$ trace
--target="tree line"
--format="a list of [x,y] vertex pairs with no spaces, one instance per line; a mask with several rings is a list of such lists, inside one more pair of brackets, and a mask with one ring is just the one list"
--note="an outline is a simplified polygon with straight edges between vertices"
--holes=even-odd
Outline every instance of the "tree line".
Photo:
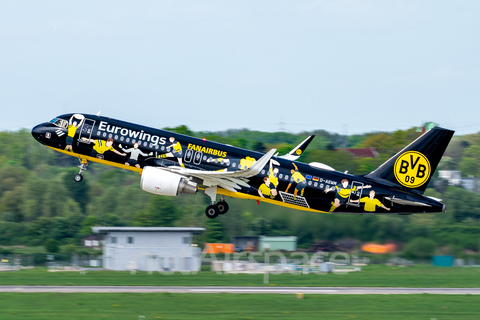
[[[307,248],[319,240],[353,239],[359,242],[374,241],[381,242],[392,241],[406,245],[407,252],[416,252],[412,247],[429,246],[446,253],[462,254],[467,250],[477,253],[480,248],[480,195],[458,187],[449,186],[435,174],[425,194],[442,199],[448,208],[445,213],[406,216],[354,215],[330,215],[300,211],[262,203],[260,208],[255,201],[229,199],[231,212],[212,221],[204,216],[204,210],[210,199],[202,194],[173,197],[160,197],[142,191],[139,186],[140,177],[138,173],[90,163],[84,179],[80,184],[73,181],[73,175],[78,172],[78,159],[46,148],[35,141],[27,129],[14,132],[0,132],[0,231],[0,245],[16,245],[39,246],[52,239],[63,245],[80,245],[81,237],[91,234],[91,226],[191,226],[204,227],[208,230],[194,239],[200,244],[207,242],[230,242],[230,237],[238,235],[265,235],[269,236],[294,235],[298,237],[299,247]],[[245,129],[220,132],[193,132],[184,125],[167,130],[262,152],[276,147],[280,153],[286,153],[312,133],[317,136],[299,160],[303,162],[322,162],[340,171],[348,170],[351,174],[367,174],[420,135],[415,128],[390,132],[367,133],[363,135],[345,136],[319,131],[294,134],[282,132],[272,133],[253,131]],[[477,176],[480,158],[480,134],[454,137],[438,169],[461,170],[464,176]],[[336,150],[344,147],[355,148],[376,147],[380,158],[355,158],[345,150]]]

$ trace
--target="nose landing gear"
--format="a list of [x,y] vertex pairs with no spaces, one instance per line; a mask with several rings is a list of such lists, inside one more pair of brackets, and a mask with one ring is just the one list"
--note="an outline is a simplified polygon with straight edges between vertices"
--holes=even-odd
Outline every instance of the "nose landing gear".
[[79,159],[80,163],[80,165],[78,166],[80,169],[79,173],[74,176],[74,180],[77,182],[81,182],[83,179],[83,172],[85,172],[87,168],[86,168],[88,165],[88,160],[84,159]]

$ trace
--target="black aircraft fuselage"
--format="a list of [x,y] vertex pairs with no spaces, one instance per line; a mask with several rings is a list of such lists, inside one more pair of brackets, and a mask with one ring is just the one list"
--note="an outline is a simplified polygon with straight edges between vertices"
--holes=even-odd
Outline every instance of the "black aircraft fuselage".
[[[41,143],[57,151],[77,157],[81,160],[81,173],[74,178],[80,182],[88,160],[142,173],[142,189],[156,194],[174,196],[181,192],[192,193],[202,189],[213,201],[207,209],[206,215],[211,218],[226,212],[228,208],[223,196],[257,200],[302,210],[331,213],[368,214],[407,214],[445,211],[445,206],[436,199],[422,195],[453,133],[448,129],[435,128],[427,132],[370,174],[359,176],[338,172],[320,163],[307,164],[291,160],[292,156],[278,156],[273,151],[265,154],[166,131],[95,115],[81,114],[66,114],[32,128],[32,135]],[[309,144],[293,149],[296,159]],[[222,195],[221,201],[215,205],[216,194]]]

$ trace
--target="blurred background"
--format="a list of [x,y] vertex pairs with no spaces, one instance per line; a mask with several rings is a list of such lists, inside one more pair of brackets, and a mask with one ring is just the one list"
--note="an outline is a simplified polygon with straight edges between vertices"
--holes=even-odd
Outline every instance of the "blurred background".
[[[56,254],[102,255],[102,241],[93,244],[88,237],[93,235],[92,226],[177,227],[205,227],[205,232],[193,235],[193,242],[203,250],[205,243],[234,243],[233,239],[240,236],[257,237],[295,236],[295,247],[282,248],[287,251],[304,250],[312,252],[323,251],[342,251],[369,258],[373,261],[385,263],[394,257],[430,263],[433,256],[447,255],[471,264],[480,263],[480,181],[479,177],[480,145],[480,134],[454,136],[425,194],[444,200],[447,210],[443,213],[412,215],[408,216],[386,215],[331,215],[299,211],[263,203],[259,207],[254,200],[229,199],[231,212],[216,219],[207,219],[203,214],[209,198],[203,194],[162,197],[143,192],[139,186],[140,174],[91,163],[82,183],[74,182],[73,175],[78,172],[78,159],[52,151],[35,141],[28,130],[0,132],[0,182],[0,254]],[[283,132],[272,133],[246,130],[231,130],[219,132],[194,132],[183,126],[166,128],[172,131],[262,152],[276,147],[281,153],[289,151],[309,134],[318,135],[300,159],[305,162],[320,161],[340,171],[348,170],[352,174],[364,174],[370,172],[434,124],[428,123],[421,126],[393,132],[379,132],[345,136],[322,131],[294,134]],[[237,245],[235,250],[261,251],[257,243],[255,249]],[[394,244],[384,248],[367,245],[371,243],[381,245]]]
[[[400,1],[357,0],[257,1],[69,1],[51,0],[47,2],[0,0],[0,272],[0,282],[3,286],[252,286],[337,287],[436,287],[438,293],[451,293],[463,288],[479,289],[480,241],[480,82],[479,1],[404,0]],[[209,198],[203,194],[160,197],[141,191],[139,174],[90,162],[82,184],[74,182],[79,159],[52,151],[36,142],[30,134],[31,127],[65,113],[95,114],[101,110],[101,115],[261,152],[274,148],[285,154],[309,135],[317,135],[299,161],[320,162],[352,174],[367,174],[435,124],[457,131],[425,193],[442,200],[447,210],[443,213],[404,216],[319,214],[294,210],[249,200],[229,199],[230,212],[213,220],[203,214]],[[22,293],[0,292],[1,319],[102,318],[126,319],[163,318],[173,319],[260,318],[402,319],[423,317],[427,319],[479,319],[480,295],[374,295],[280,294],[159,293],[141,294],[109,293]],[[143,241],[150,246],[163,247],[176,241],[191,254],[181,267],[162,257],[166,252],[144,246],[138,261],[123,249],[138,248],[144,233],[121,234],[122,227],[149,228],[167,227],[188,228],[190,234],[160,234],[157,240]],[[167,275],[152,271],[184,270],[186,265],[199,273]],[[345,252],[347,259],[329,262],[335,252]],[[245,254],[238,263],[230,261],[233,253]],[[284,255],[265,262],[273,250]],[[113,232],[95,232],[110,227],[118,228]],[[249,261],[249,253],[257,253],[255,262]],[[309,261],[302,260],[295,253],[305,254]]]

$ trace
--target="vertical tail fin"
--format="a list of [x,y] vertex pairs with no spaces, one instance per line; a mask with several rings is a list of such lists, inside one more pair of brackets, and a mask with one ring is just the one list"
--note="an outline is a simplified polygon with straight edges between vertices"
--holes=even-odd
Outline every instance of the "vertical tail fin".
[[383,183],[391,185],[399,185],[422,194],[425,190],[432,176],[454,133],[454,131],[437,127],[435,127],[425,133],[395,155],[375,170],[364,177]]

